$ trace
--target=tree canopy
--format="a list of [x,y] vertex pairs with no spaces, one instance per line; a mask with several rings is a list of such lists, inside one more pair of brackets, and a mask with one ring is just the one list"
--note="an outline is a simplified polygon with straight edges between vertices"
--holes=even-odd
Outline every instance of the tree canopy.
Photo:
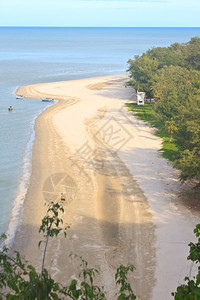
[[194,37],[187,43],[182,44],[176,43],[167,48],[161,47],[153,48],[144,53],[140,56],[136,56],[134,60],[130,59],[128,62],[129,66],[130,78],[129,85],[133,86],[136,90],[145,92],[147,97],[155,99],[154,109],[158,118],[163,120],[163,123],[173,124],[176,128],[173,138],[180,151],[180,155],[175,162],[175,166],[181,169],[181,179],[184,180],[194,178],[200,181],[200,161],[199,157],[200,153],[200,37]]

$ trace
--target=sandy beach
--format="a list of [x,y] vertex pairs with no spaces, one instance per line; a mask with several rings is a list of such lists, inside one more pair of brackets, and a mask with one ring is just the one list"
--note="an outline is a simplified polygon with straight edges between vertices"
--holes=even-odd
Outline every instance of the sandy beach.
[[68,283],[73,278],[78,278],[80,260],[69,258],[70,252],[79,255],[88,261],[90,266],[100,266],[100,276],[97,283],[105,286],[108,299],[115,299],[116,290],[114,276],[117,267],[121,264],[132,263],[136,269],[130,279],[134,290],[139,299],[168,300],[174,298],[170,295],[183,280],[186,275],[190,275],[194,267],[187,259],[189,250],[188,243],[194,240],[193,230],[199,219],[199,214],[184,206],[179,195],[182,187],[178,179],[179,172],[159,153],[162,141],[153,134],[155,129],[140,121],[127,110],[125,103],[135,101],[135,91],[130,87],[124,87],[128,77],[124,75],[119,75],[70,81],[30,85],[18,88],[17,94],[25,97],[54,99],[59,101],[48,109],[37,118],[35,125],[36,136],[33,148],[31,177],[24,205],[22,221],[14,242],[13,248],[22,252],[29,261],[36,265],[39,271],[41,267],[42,249],[38,249],[38,241],[42,238],[38,232],[41,221],[46,211],[45,203],[59,198],[62,192],[66,199],[64,218],[64,224],[71,224],[66,240],[63,236],[51,241],[48,249],[46,267],[55,279],[63,283]]

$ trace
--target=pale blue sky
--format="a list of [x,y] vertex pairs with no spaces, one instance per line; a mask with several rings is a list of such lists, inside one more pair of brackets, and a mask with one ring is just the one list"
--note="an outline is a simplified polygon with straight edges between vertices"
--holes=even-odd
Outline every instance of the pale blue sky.
[[124,27],[200,27],[200,0],[0,0],[0,26],[80,26],[91,27],[89,26]]

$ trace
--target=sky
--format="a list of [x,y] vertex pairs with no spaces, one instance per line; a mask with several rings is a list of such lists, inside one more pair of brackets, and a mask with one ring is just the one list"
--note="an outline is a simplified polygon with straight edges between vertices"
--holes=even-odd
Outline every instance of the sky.
[[200,0],[0,0],[0,26],[47,26],[70,27],[200,27]]

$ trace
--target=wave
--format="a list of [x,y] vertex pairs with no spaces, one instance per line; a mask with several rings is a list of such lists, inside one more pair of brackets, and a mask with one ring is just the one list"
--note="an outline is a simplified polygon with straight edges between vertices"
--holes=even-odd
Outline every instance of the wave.
[[45,106],[40,112],[39,112],[34,116],[31,122],[31,132],[30,137],[26,145],[26,146],[23,159],[24,164],[23,165],[23,172],[18,189],[17,196],[14,201],[12,209],[10,221],[8,227],[8,229],[6,233],[7,238],[4,243],[5,246],[9,248],[12,247],[17,230],[18,230],[22,220],[23,206],[24,201],[27,191],[30,179],[31,172],[32,166],[31,160],[32,158],[32,150],[33,144],[35,137],[35,131],[34,127],[35,125],[35,121],[40,114],[50,106],[54,104]]

